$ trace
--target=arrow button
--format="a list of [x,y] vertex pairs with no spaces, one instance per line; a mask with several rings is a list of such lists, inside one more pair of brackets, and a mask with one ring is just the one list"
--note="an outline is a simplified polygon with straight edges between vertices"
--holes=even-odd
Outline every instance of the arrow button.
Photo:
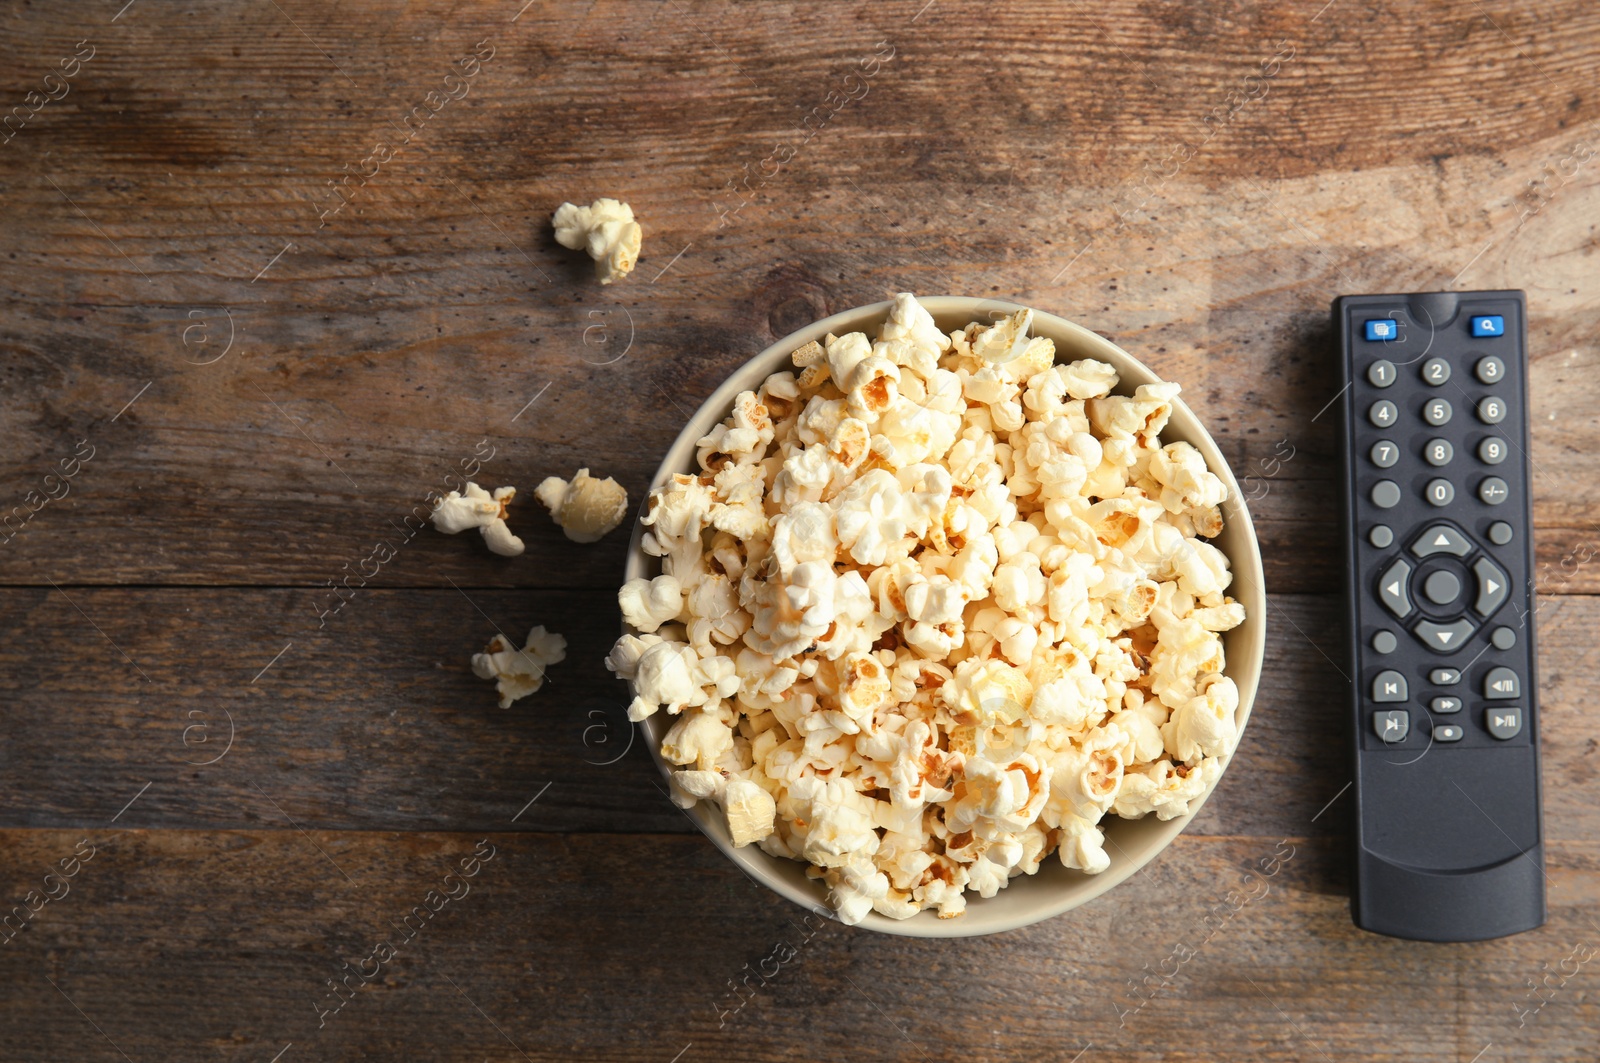
[[[1520,698],[1520,679],[1516,672],[1509,668],[1501,666],[1491,669],[1484,678],[1483,695],[1488,700],[1508,700]],[[1506,710],[1489,710],[1493,712]]]
[[1465,618],[1449,624],[1440,624],[1425,620],[1420,621],[1412,630],[1414,635],[1430,648],[1440,652],[1451,653],[1455,652],[1471,639],[1474,629],[1473,623]]
[[1381,575],[1379,581],[1380,598],[1385,607],[1398,618],[1404,619],[1412,610],[1407,588],[1409,577],[1412,571],[1411,565],[1402,558],[1397,558]]
[[1505,573],[1487,557],[1481,557],[1472,567],[1478,581],[1478,593],[1474,607],[1480,616],[1488,617],[1505,602],[1508,595],[1509,580]]
[[1437,524],[1425,529],[1411,545],[1411,552],[1420,559],[1437,554],[1445,553],[1464,558],[1473,551],[1473,543],[1462,533],[1449,525]]

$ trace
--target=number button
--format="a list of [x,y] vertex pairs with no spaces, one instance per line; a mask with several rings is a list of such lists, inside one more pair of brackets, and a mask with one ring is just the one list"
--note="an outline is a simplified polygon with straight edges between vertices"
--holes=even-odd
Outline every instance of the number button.
[[1451,371],[1449,363],[1441,358],[1431,358],[1423,366],[1421,372],[1424,380],[1430,385],[1437,386],[1444,384],[1450,379]]
[[1371,448],[1370,457],[1372,463],[1381,468],[1390,468],[1398,462],[1399,450],[1396,444],[1387,440],[1380,440]]
[[1500,382],[1504,375],[1505,369],[1501,360],[1494,356],[1486,356],[1478,360],[1475,367],[1475,374],[1482,383],[1491,385]]
[[1424,449],[1424,457],[1431,466],[1440,467],[1447,465],[1453,459],[1453,445],[1447,440],[1436,438],[1428,442]]
[[1397,407],[1392,401],[1382,400],[1373,404],[1369,411],[1369,420],[1378,427],[1383,428],[1391,427],[1397,421],[1398,415]]
[[1506,481],[1498,477],[1487,477],[1479,484],[1478,493],[1480,500],[1489,505],[1499,505],[1505,502],[1509,496],[1509,489]]
[[1498,424],[1505,419],[1507,409],[1503,400],[1495,396],[1490,396],[1481,401],[1477,407],[1478,418],[1485,424]]
[[1507,455],[1507,446],[1504,440],[1498,437],[1491,436],[1484,439],[1479,445],[1477,452],[1479,460],[1486,464],[1497,465],[1503,462]]
[[1450,421],[1453,411],[1451,404],[1446,400],[1441,398],[1428,401],[1423,408],[1423,415],[1428,424],[1435,426],[1442,426]]
[[1380,359],[1368,367],[1367,376],[1370,383],[1379,388],[1386,388],[1392,385],[1397,378],[1396,368],[1392,362]]
[[1443,507],[1448,505],[1454,500],[1454,489],[1451,481],[1441,478],[1437,478],[1430,481],[1426,487],[1425,494],[1429,503],[1436,507]]

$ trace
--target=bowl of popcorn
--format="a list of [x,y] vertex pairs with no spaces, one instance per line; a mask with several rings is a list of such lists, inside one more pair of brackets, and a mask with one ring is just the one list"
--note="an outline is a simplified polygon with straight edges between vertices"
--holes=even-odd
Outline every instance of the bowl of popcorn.
[[1075,908],[1134,874],[1177,836],[1220,779],[1248,718],[1263,659],[1265,608],[1259,547],[1236,483],[1211,437],[1169,384],[1107,340],[1067,320],[995,300],[904,295],[819,320],[754,357],[707,399],[665,456],[636,526],[619,599],[625,628],[606,663],[634,692],[629,708],[678,804],[743,871],[792,901],[872,930],[916,936],[966,936],[1010,930]]

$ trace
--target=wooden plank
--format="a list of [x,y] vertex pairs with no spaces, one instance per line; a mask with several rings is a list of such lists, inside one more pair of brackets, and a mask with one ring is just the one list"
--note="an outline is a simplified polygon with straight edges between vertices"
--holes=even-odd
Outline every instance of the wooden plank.
[[[1600,433],[1595,400],[1600,308],[1587,290],[1586,242],[1599,186],[1589,166],[1537,198],[1527,184],[1596,137],[1595,50],[1549,45],[1595,33],[1596,11],[1572,0],[1532,13],[1429,12],[1381,44],[1289,10],[1183,23],[1128,4],[1067,21],[1030,6],[973,19],[935,7],[915,23],[888,12],[864,25],[843,9],[806,10],[799,35],[790,9],[664,17],[660,7],[602,4],[581,21],[538,7],[518,19],[411,4],[367,51],[368,18],[297,9],[314,46],[272,8],[224,19],[145,4],[108,29],[76,90],[23,131],[0,160],[8,229],[0,281],[12,295],[0,349],[9,395],[0,412],[0,512],[13,512],[81,438],[97,449],[85,471],[0,551],[0,583],[320,584],[358,561],[485,439],[495,450],[483,478],[523,487],[586,464],[639,492],[688,414],[736,364],[807,319],[903,290],[991,291],[1077,318],[1183,384],[1241,476],[1251,476],[1273,588],[1324,593],[1335,586],[1327,303],[1339,291],[1523,285],[1533,312],[1535,505],[1545,590],[1599,591]],[[620,570],[624,532],[593,548],[566,543],[529,497],[515,514],[531,552],[515,562],[412,543],[376,579],[394,584],[481,581],[483,571],[527,587],[604,587]],[[472,42],[493,37],[498,57],[329,226],[317,229],[329,178],[364,153]],[[626,195],[646,222],[646,257],[634,277],[602,292],[583,260],[553,245],[546,218],[556,202],[602,191]],[[0,47],[6,70],[48,70],[85,28],[22,11]],[[898,48],[857,101],[808,142],[794,125],[881,38]],[[1298,49],[1257,99],[1206,140],[1204,119],[1283,38]],[[804,149],[720,228],[729,183],[792,140]],[[162,61],[176,32],[196,41],[206,78]],[[986,41],[1005,49],[1005,77],[976,77],[969,56]],[[1421,76],[1391,53],[1436,55]]]
[[[688,831],[692,826],[668,804],[655,769],[623,716],[627,692],[601,665],[618,628],[614,610],[599,594],[502,590],[366,590],[319,630],[308,593],[299,589],[65,588],[0,591],[0,697],[7,706],[0,742],[7,778],[0,825],[41,827],[105,823],[148,782],[152,784],[117,823],[137,827],[270,827],[292,822],[322,829],[427,830],[446,822],[465,829]],[[1269,605],[1268,666],[1248,732],[1230,774],[1196,822],[1196,830],[1219,834],[1281,835],[1315,816],[1346,784],[1337,603],[1331,596],[1273,596]],[[1599,657],[1591,632],[1600,621],[1600,599],[1570,595],[1551,601],[1540,616],[1546,813],[1552,837],[1578,839],[1600,832],[1600,785],[1586,710]],[[537,622],[568,637],[568,659],[551,669],[547,687],[503,712],[491,686],[470,674],[469,658],[498,628],[518,638]],[[197,766],[223,751],[230,717],[236,730],[232,748],[214,765]],[[549,790],[522,820],[508,821],[548,783]]]
[[[40,908],[0,953],[8,994],[0,1022],[7,1060],[132,1060],[414,1058],[437,1060],[810,1060],[830,1058],[1160,1061],[1358,1059],[1466,1063],[1492,1043],[1488,1058],[1590,1061],[1600,1013],[1592,962],[1558,985],[1576,943],[1596,944],[1600,899],[1600,852],[1593,841],[1560,843],[1551,850],[1551,922],[1539,931],[1474,945],[1420,945],[1363,933],[1349,923],[1340,844],[1319,825],[1287,837],[1182,837],[1144,872],[1076,912],[999,937],[935,942],[893,938],[819,921],[743,877],[702,838],[681,836],[243,831],[6,830],[6,903]],[[373,980],[336,1007],[328,982],[363,964]],[[93,856],[68,879],[44,877],[80,845]],[[1550,970],[1549,1003],[1535,1013],[1524,981]],[[444,877],[475,852],[493,855],[470,879]],[[399,926],[411,908],[432,906],[438,914]],[[729,986],[763,968],[739,997]],[[375,962],[382,942],[396,949],[387,965]]]

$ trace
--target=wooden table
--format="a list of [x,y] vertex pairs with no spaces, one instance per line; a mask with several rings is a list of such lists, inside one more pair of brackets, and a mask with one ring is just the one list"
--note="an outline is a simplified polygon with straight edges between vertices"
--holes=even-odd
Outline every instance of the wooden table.
[[[0,953],[0,1060],[858,1059],[1592,1061],[1600,1051],[1600,966],[1572,958],[1600,948],[1600,773],[1595,723],[1600,326],[1600,9],[1589,3],[962,4],[480,3],[172,3],[6,4],[0,48],[10,139],[1,146],[0,503],[17,509],[0,552],[0,833],[5,904],[39,908]],[[1273,596],[1268,669],[1246,738],[1223,785],[1180,841],[1131,881],[1071,915],[990,939],[922,943],[818,923],[742,878],[668,802],[600,661],[614,635],[625,532],[588,547],[564,540],[530,498],[513,511],[528,554],[498,559],[474,539],[408,532],[407,514],[477,453],[490,487],[588,467],[639,492],[688,413],[737,364],[805,321],[903,290],[1012,297],[1081,321],[1177,381],[1250,484]],[[1530,301],[1550,922],[1540,931],[1473,946],[1411,944],[1357,932],[1347,915],[1336,556],[1328,303],[1339,292],[1524,287]],[[627,199],[647,230],[640,268],[608,289],[549,232],[553,207],[605,194]],[[570,649],[545,690],[503,712],[468,660],[496,629],[519,635],[536,622],[566,634]],[[1212,933],[1200,925],[1246,866],[1289,851],[1269,890]],[[730,987],[782,943],[798,954],[742,999]],[[358,968],[381,970],[340,1008],[330,985]],[[401,918],[446,891],[458,893],[429,920]]]

